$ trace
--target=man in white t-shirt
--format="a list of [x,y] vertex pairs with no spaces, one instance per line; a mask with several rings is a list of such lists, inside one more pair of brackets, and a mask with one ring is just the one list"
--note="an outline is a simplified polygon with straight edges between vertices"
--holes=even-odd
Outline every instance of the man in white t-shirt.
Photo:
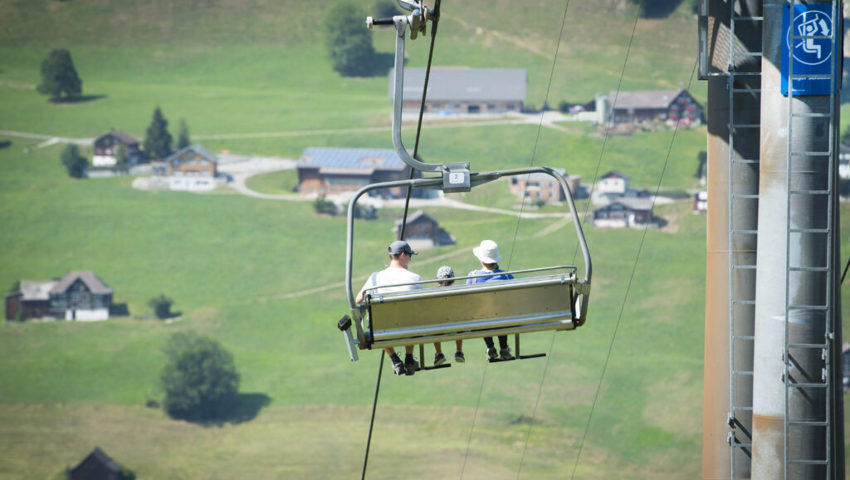
[[[369,292],[371,294],[401,291],[423,288],[422,284],[412,285],[399,285],[403,284],[422,281],[420,276],[408,270],[408,266],[412,256],[418,253],[412,250],[407,242],[398,240],[392,243],[388,248],[388,253],[390,257],[390,265],[383,270],[372,273],[356,297],[356,303],[361,303],[364,299],[366,290],[372,288]],[[405,345],[406,356],[403,363],[392,346],[384,349],[392,361],[394,373],[398,375],[413,375],[418,368],[418,363],[413,356],[413,345]],[[385,285],[394,285],[396,286],[381,287]]]

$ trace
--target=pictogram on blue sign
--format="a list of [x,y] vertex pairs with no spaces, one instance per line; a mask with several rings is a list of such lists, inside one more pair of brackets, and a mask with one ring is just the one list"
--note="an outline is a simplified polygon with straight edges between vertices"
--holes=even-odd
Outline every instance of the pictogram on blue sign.
[[839,63],[833,54],[834,36],[833,6],[829,4],[793,4],[793,22],[791,11],[792,5],[784,4],[783,9],[782,25],[783,37],[781,44],[781,86],[782,94],[788,96],[789,79],[792,86],[792,95],[829,95],[833,88],[836,92],[841,79],[837,77]]

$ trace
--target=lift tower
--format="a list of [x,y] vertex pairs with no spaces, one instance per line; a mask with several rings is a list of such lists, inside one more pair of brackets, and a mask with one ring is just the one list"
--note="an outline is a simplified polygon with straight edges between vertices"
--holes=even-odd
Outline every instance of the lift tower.
[[[706,347],[703,478],[844,479],[843,420],[839,362],[841,339],[838,281],[837,135],[842,43],[841,2],[764,1],[760,2],[707,0],[701,4],[700,75],[709,81],[709,106],[723,103],[722,83],[725,79],[728,110],[709,107],[709,214],[707,252]],[[760,58],[759,82],[740,81],[757,75],[739,68],[739,57]],[[750,125],[752,108],[740,109],[739,93],[750,99],[759,97],[758,121]],[[757,188],[740,171],[748,172],[746,165],[758,165]],[[728,284],[718,288],[719,271],[724,259],[728,264]],[[749,36],[761,29],[761,49]],[[745,153],[757,141],[757,155],[749,158]],[[723,386],[721,370],[726,370],[728,383]],[[725,429],[727,447],[719,446]],[[721,420],[724,408],[728,411],[725,426]],[[728,249],[719,248],[725,235]],[[755,264],[750,248],[755,240]]]

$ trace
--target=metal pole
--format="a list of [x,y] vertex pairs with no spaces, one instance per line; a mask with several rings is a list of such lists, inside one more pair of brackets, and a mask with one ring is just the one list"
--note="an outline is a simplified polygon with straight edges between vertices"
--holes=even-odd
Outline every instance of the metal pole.
[[780,53],[782,2],[771,2],[764,5],[764,40],[762,74],[762,132],[761,149],[758,260],[756,290],[756,306],[754,360],[753,411],[753,479],[775,480],[784,478],[784,368],[783,355],[785,340],[784,336],[785,306],[787,184],[786,174],[788,110],[786,100],[780,92]]
[[[761,14],[758,0],[738,1],[707,0],[701,5],[704,10],[706,46],[704,67],[708,83],[707,121],[708,125],[708,193],[707,232],[705,348],[703,434],[703,479],[749,478],[748,448],[739,445],[749,443],[751,392],[751,376],[738,373],[751,371],[753,310],[751,305],[755,283],[753,268],[740,268],[755,264],[755,230],[757,222],[758,160],[759,65],[757,56],[761,41],[761,23],[750,18]],[[732,21],[733,10],[738,21]]]
[[[829,276],[817,269],[826,267],[830,233],[813,232],[828,227],[831,210],[827,195],[810,193],[825,188],[830,166],[821,152],[830,152],[831,128],[827,113],[831,112],[829,96],[783,96],[781,92],[781,52],[785,34],[782,27],[783,2],[771,2],[764,5],[764,46],[762,86],[762,128],[758,251],[753,398],[753,479],[824,478],[825,467],[820,462],[829,460],[826,433],[831,426],[824,388],[800,387],[807,384],[823,384],[824,359],[822,345],[828,332]],[[813,422],[825,422],[824,426],[814,426]],[[824,309],[812,308],[823,304]]]

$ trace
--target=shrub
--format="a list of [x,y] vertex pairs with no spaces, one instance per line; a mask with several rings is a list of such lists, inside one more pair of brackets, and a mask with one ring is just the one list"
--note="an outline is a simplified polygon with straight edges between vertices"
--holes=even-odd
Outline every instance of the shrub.
[[154,310],[154,314],[160,319],[166,319],[172,316],[171,307],[173,304],[173,300],[161,293],[158,297],[151,298],[148,302],[148,305]]
[[78,146],[73,144],[68,144],[63,150],[60,156],[60,160],[67,170],[69,175],[74,178],[81,178],[85,176],[86,169],[88,166],[88,160],[80,154]]

